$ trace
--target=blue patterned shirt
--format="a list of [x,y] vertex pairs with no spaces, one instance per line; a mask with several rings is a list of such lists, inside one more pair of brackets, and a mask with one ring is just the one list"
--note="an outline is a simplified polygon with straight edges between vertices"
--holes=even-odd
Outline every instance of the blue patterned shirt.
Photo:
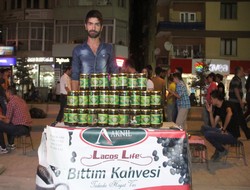
[[183,81],[180,81],[180,82],[176,84],[176,90],[177,94],[181,97],[179,98],[177,98],[177,106],[181,108],[185,108],[189,109],[191,107],[190,105],[190,101],[187,90],[186,86]]

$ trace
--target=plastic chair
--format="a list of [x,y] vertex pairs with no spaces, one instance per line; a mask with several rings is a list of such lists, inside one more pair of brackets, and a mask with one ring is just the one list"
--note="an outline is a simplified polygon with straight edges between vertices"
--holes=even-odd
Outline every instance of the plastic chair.
[[[26,155],[26,149],[29,147],[33,148],[31,149],[34,150],[33,143],[31,135],[31,127],[29,127],[29,129],[28,133],[21,135],[16,136],[17,146],[17,147],[21,147],[23,150],[23,154]],[[30,141],[28,142],[27,143],[27,138]]]
[[192,163],[206,163],[207,169],[209,170],[208,156],[207,149],[206,145],[198,143],[189,143],[190,150],[192,158]]

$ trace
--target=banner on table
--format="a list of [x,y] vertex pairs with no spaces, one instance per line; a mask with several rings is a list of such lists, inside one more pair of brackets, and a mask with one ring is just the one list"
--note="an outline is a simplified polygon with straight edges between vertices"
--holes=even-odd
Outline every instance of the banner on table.
[[37,170],[36,185],[36,190],[53,189],[65,189],[69,190],[88,189],[110,190],[115,189],[135,189],[139,190],[152,189],[173,189],[186,190],[190,188],[191,178],[186,135],[184,131],[143,129],[123,128],[60,128],[48,126],[44,133],[38,152],[39,156],[39,165]]

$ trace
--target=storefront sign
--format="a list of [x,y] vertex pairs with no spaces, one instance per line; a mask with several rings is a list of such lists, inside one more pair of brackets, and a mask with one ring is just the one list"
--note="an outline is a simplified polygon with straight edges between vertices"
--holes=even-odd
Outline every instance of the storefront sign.
[[55,61],[53,59],[53,57],[28,57],[27,59],[26,57],[26,62],[31,63],[41,63],[46,62],[46,63]]
[[56,63],[62,64],[63,63],[70,63],[70,59],[68,58],[56,58]]
[[9,56],[14,55],[14,47],[12,46],[0,46],[0,56]]
[[120,128],[57,128],[48,126],[45,133],[43,133],[42,141],[38,151],[39,157],[39,163],[36,180],[37,190],[48,188],[58,188],[79,190],[81,189],[92,190],[96,189],[103,190],[110,189],[108,190],[150,189],[161,190],[168,189],[189,190],[190,186],[191,178],[186,136],[185,131],[142,129]]
[[0,66],[11,66],[16,65],[16,58],[10,57],[12,58],[8,57],[0,57]]

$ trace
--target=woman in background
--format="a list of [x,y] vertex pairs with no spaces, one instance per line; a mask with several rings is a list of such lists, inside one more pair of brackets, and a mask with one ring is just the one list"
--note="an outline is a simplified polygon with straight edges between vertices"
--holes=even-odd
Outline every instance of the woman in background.
[[147,78],[147,90],[151,91],[154,90],[154,84],[150,78],[149,71],[147,67],[146,67],[142,69],[142,73],[145,73]]

